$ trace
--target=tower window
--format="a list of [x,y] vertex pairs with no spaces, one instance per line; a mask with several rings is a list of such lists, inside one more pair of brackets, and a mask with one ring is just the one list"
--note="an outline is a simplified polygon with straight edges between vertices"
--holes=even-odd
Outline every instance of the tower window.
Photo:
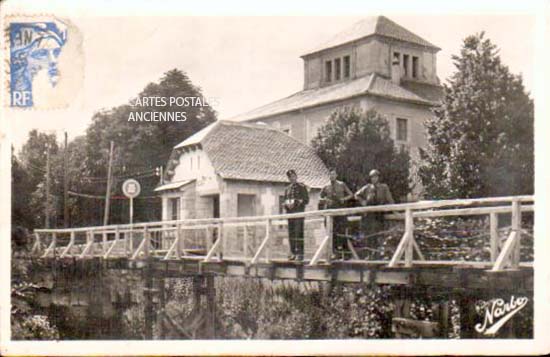
[[325,80],[326,82],[330,82],[332,79],[332,61],[326,61],[325,64]]
[[399,141],[408,141],[408,119],[398,118],[396,120],[396,140]]
[[408,72],[409,62],[409,55],[403,55],[403,70],[404,76],[409,76],[409,70]]
[[345,78],[349,78],[350,76],[350,56],[344,56],[343,59],[343,64],[344,68],[343,77]]
[[413,56],[412,59],[412,77],[414,78],[418,78],[418,74],[419,58],[415,56]]
[[334,60],[334,61],[335,80],[340,80],[341,78],[341,60],[342,59],[338,58]]

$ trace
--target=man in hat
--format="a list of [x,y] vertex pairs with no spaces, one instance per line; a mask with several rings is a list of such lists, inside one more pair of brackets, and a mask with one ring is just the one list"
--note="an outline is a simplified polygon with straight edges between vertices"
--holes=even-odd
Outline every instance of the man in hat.
[[[346,201],[347,201],[355,196],[344,182],[337,180],[337,172],[333,168],[330,172],[330,183],[322,189],[320,196],[323,209],[331,209],[346,208]],[[332,237],[333,241],[333,259],[340,258],[344,259],[347,258],[346,253],[348,249],[346,240],[343,236],[346,232],[347,220],[347,216],[333,216],[333,233]]]
[[[364,186],[361,189],[355,193],[355,197],[360,201],[362,206],[378,205],[395,204],[389,188],[386,184],[380,182],[380,172],[375,169],[370,171],[369,175],[371,183]],[[384,212],[374,212],[363,215],[361,222],[362,227],[362,231],[373,239],[368,240],[375,243],[369,245],[372,251],[379,250],[381,241],[381,235],[375,235],[384,229]]]
[[[295,170],[290,169],[286,174],[290,181],[290,185],[285,189],[284,200],[284,206],[287,213],[296,213],[305,211],[305,207],[309,202],[308,190],[304,184],[298,182],[298,178]],[[288,220],[288,231],[291,254],[288,260],[302,260],[304,253],[304,218],[293,218]]]

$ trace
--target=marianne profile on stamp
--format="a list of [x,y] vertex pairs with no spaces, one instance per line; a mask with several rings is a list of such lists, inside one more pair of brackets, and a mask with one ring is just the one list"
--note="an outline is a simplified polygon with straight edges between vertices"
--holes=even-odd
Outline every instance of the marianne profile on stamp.
[[[59,86],[61,77],[80,78],[77,82],[81,82],[81,61],[75,55],[75,44],[80,43],[73,38],[73,47],[69,45],[71,37],[79,38],[77,31],[68,24],[57,19],[51,19],[51,21],[39,21],[27,22],[23,21],[11,22],[9,26],[10,60],[10,106],[15,107],[35,108],[40,101],[43,107],[67,106],[71,97],[65,95],[74,91],[74,85],[80,86],[82,84],[67,79],[64,86]],[[72,52],[67,55],[66,65],[59,63],[62,52]],[[36,99],[41,96],[41,101]],[[73,50],[68,50],[70,46]]]

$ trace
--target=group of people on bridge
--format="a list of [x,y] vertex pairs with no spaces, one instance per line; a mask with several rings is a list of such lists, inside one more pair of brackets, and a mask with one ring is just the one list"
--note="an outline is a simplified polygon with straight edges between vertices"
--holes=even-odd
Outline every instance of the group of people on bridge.
[[[330,173],[330,183],[322,188],[319,209],[335,209],[348,207],[350,202],[354,200],[362,206],[393,204],[394,201],[388,185],[380,182],[380,172],[374,168],[369,174],[370,182],[359,189],[356,193],[352,192],[344,182],[339,180],[336,170],[332,169]],[[287,213],[295,213],[304,212],[306,205],[310,202],[307,187],[299,181],[296,171],[291,169],[287,173],[290,183],[285,189],[284,200],[284,207]],[[350,259],[350,252],[347,245],[348,233],[347,235],[348,217],[344,215],[333,216],[332,238],[333,242],[333,254],[332,259]],[[291,253],[288,260],[303,260],[304,252],[304,218],[293,218],[288,220],[288,233]],[[378,232],[384,228],[384,219],[383,212],[376,212],[362,215],[360,228],[360,232]],[[373,245],[375,250],[379,245],[379,239],[373,239]]]

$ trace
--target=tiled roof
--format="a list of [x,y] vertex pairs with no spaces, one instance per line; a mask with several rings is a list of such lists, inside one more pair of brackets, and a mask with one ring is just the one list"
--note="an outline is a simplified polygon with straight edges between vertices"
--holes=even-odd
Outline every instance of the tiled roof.
[[416,44],[438,50],[441,49],[408,30],[387,18],[383,16],[381,16],[367,18],[356,23],[349,28],[339,33],[327,42],[307,52],[302,57],[324,50],[348,43],[368,36],[377,35],[395,39],[402,41]]
[[435,102],[401,86],[397,85],[387,78],[374,74],[353,80],[339,83],[328,86],[315,89],[300,91],[290,96],[228,119],[234,121],[245,121],[263,118],[295,110],[319,105],[350,98],[361,95],[371,95],[428,105],[434,105]]
[[407,90],[412,92],[421,97],[435,103],[440,103],[443,99],[443,87],[439,85],[435,85],[431,84],[412,81],[402,81],[401,86]]
[[[310,187],[320,188],[329,183],[329,174],[327,168],[311,148],[286,134],[273,128],[263,125],[246,124],[224,121],[218,121],[195,135],[200,136],[200,140],[193,143],[200,144],[214,166],[215,172],[225,179],[249,180],[288,183],[286,171],[290,169],[296,169],[300,181]],[[186,146],[185,141],[174,148]]]

